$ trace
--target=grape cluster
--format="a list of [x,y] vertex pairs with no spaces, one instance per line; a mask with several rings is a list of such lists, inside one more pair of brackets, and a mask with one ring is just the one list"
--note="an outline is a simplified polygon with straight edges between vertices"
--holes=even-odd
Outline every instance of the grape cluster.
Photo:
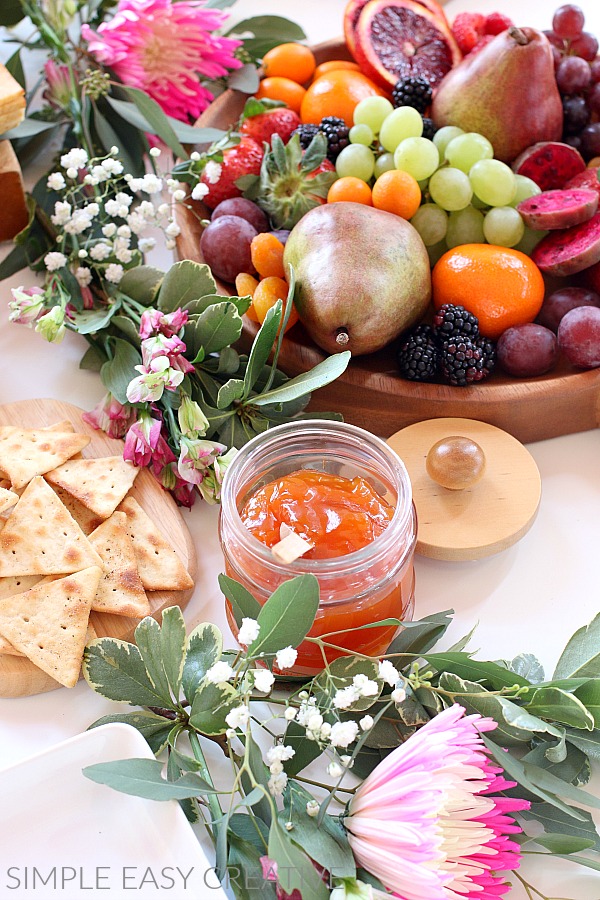
[[583,11],[577,6],[569,4],[558,8],[553,17],[551,30],[545,32],[554,53],[556,83],[562,98],[564,115],[564,127],[563,140],[578,149],[587,161],[600,154],[600,59],[598,55],[599,43],[594,35],[584,30],[585,19]]

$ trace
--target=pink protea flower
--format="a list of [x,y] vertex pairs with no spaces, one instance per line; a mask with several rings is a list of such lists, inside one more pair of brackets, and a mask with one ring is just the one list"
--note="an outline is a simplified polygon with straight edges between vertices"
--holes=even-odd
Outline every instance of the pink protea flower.
[[196,118],[213,101],[213,94],[201,84],[202,79],[213,79],[228,75],[228,70],[239,68],[242,64],[233,54],[242,42],[210,33],[220,28],[227,19],[227,14],[216,9],[205,9],[203,0],[185,0],[179,3],[168,0],[119,0],[114,17],[109,22],[101,24],[95,34],[87,24],[82,27],[82,35],[89,43],[89,50],[101,64],[110,68],[124,84],[142,89],[152,97],[167,114],[183,121]]
[[[491,765],[479,732],[492,730],[497,726],[493,720],[475,715],[465,716],[463,707],[456,704],[436,716],[384,759],[359,787],[350,803],[349,814],[344,821],[353,853],[359,865],[376,876],[396,898],[411,900],[495,900],[510,889],[500,873],[517,868],[520,862],[520,847],[507,836],[520,830],[509,813],[530,807],[527,801],[491,795],[515,784],[502,778],[502,770]],[[375,891],[377,897],[389,896]]]
[[135,411],[128,405],[123,405],[113,396],[111,392],[107,392],[92,411],[83,413],[82,417],[84,421],[96,429],[106,432],[110,437],[117,438],[123,437],[127,431],[132,420],[135,416]]

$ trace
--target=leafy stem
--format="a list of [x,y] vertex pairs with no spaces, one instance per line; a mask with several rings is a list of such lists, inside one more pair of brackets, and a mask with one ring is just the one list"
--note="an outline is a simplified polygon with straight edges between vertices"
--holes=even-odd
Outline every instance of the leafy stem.
[[[556,897],[554,898],[548,897],[532,885],[522,876],[515,870],[512,874],[520,881],[529,899],[530,900],[534,900],[534,894],[543,900],[571,900],[571,898],[562,898]],[[542,855],[540,854],[532,854],[535,855]]]
[[[201,775],[208,783],[212,788],[214,785],[210,771],[203,753],[198,734],[190,728],[188,731],[190,743],[194,757],[199,764],[199,770]],[[217,794],[208,794],[207,799],[214,828],[210,829],[212,840],[216,843],[216,837],[218,825],[223,816],[223,812]]]

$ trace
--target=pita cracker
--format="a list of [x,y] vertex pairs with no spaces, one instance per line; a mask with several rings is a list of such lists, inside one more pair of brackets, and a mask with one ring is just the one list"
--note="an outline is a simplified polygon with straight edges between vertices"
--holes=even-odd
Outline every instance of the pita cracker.
[[13,489],[22,488],[37,475],[41,475],[59,466],[88,444],[90,439],[87,435],[62,432],[51,432],[40,430],[27,430],[16,429],[0,436],[0,469],[10,478]]
[[20,496],[11,490],[0,487],[0,512],[1,514],[17,503]]
[[90,510],[65,490],[57,485],[52,485],[53,489],[63,504],[87,537],[105,520]]
[[128,521],[128,528],[135,552],[140,578],[146,590],[182,590],[193,587],[194,583],[174,548],[165,539],[147,514],[133,497],[128,497],[119,505],[119,510],[126,513]]
[[140,469],[125,461],[121,456],[107,457],[72,460],[46,473],[46,479],[50,484],[57,485],[67,491],[84,505],[104,519],[110,516],[129,491]]
[[38,583],[42,577],[38,575],[23,575],[19,576],[11,576],[0,578],[0,600],[28,590]]
[[138,573],[137,563],[132,541],[127,530],[127,515],[122,512],[115,512],[90,535],[89,540],[100,556],[104,565],[104,572],[91,608],[95,611],[141,618],[151,614],[150,604]]
[[63,420],[41,428],[39,430],[48,432],[52,432],[75,433],[75,428],[72,423],[68,420]]
[[37,585],[28,591],[0,601],[0,633],[18,650],[37,666],[61,684],[72,688],[78,680],[84,651],[90,610],[102,572],[99,567],[93,566],[55,581]]
[[41,476],[37,476],[30,483],[19,499],[0,534],[0,577],[26,575],[66,574],[96,565],[102,567],[101,560],[75,521],[50,487]]

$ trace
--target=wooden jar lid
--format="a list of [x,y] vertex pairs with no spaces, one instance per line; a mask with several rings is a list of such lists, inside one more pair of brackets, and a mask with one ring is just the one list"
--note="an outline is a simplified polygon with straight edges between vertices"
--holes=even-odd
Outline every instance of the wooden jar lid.
[[[499,428],[480,421],[464,418],[438,418],[419,422],[402,429],[388,439],[388,443],[398,454],[406,465],[411,481],[418,522],[416,552],[431,558],[447,560],[473,560],[500,552],[515,543],[529,530],[536,516],[541,496],[541,479],[536,463],[525,447],[513,437]],[[476,483],[461,490],[451,490],[435,482],[426,471],[426,460],[430,450],[438,441],[458,435],[476,442],[485,454],[485,471]]]

